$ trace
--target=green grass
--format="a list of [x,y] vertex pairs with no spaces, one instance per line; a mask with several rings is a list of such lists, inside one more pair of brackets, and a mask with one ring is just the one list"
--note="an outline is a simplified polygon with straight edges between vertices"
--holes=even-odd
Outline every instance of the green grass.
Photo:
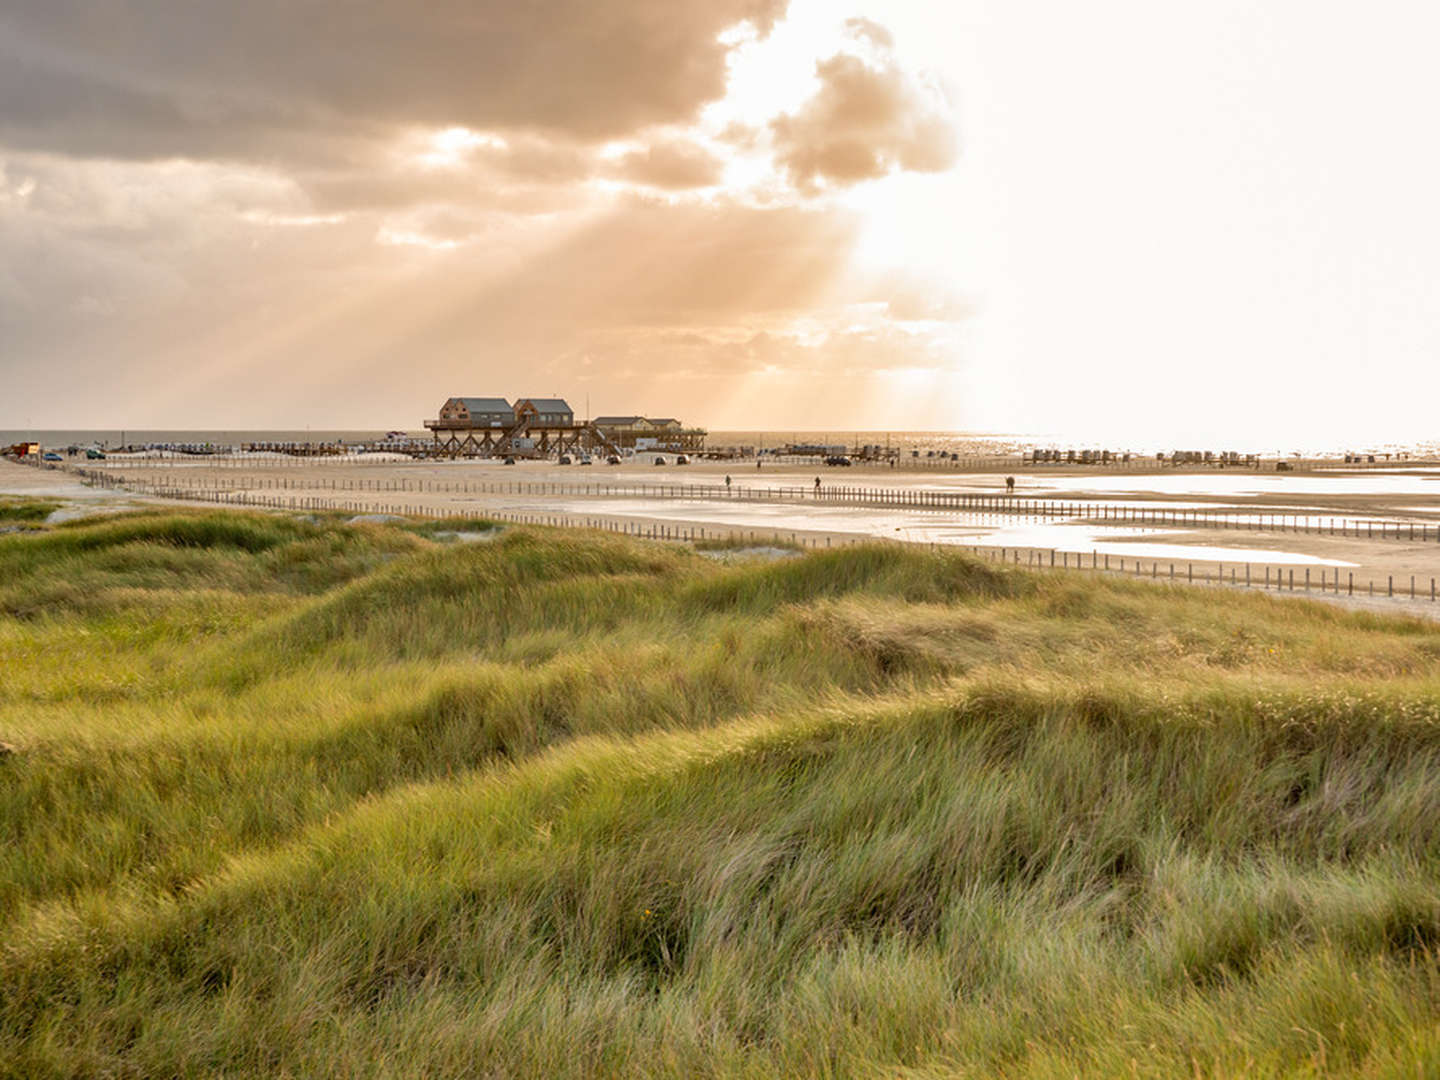
[[1437,626],[1246,594],[1004,569],[906,546],[865,546],[767,561],[720,563],[688,548],[596,534],[507,527],[482,544],[452,541],[478,524],[345,525],[337,518],[165,511],[0,536],[0,769],[0,1076],[731,1076],[1418,1076],[1440,1071],[1440,638]]
[[59,502],[9,496],[0,496],[0,525],[27,524],[37,524],[43,522],[56,509],[61,506]]

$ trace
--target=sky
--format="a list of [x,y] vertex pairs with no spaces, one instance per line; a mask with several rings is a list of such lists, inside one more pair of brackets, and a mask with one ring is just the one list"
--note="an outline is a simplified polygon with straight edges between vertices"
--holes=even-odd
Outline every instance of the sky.
[[1431,133],[1440,87],[1440,7],[1410,0],[1219,0],[1187,5],[1126,0],[527,0],[0,0],[0,428],[417,429],[451,395],[566,396],[581,415],[651,413],[720,429],[952,430],[1065,434],[1115,445],[1161,440],[1200,446],[1399,442],[1440,438],[1440,151]]

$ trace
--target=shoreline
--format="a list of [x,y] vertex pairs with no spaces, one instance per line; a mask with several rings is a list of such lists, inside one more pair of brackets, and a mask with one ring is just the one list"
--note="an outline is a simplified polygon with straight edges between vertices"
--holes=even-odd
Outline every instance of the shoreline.
[[[456,482],[458,467],[385,462],[338,466],[312,460],[260,469],[124,469],[109,465],[104,471],[141,488],[182,479],[186,485],[168,492],[92,486],[62,467],[37,468],[0,461],[0,494],[56,499],[77,505],[65,511],[67,518],[131,510],[148,505],[227,507],[437,517],[488,518],[503,522],[590,528],[655,539],[731,539],[755,543],[790,542],[807,551],[877,541],[961,548],[990,561],[1034,567],[1109,573],[1164,583],[1231,585],[1231,574],[1242,588],[1247,574],[1255,591],[1289,573],[1285,588],[1267,590],[1277,595],[1315,598],[1361,610],[1381,610],[1440,618],[1440,603],[1430,612],[1429,593],[1440,576],[1440,544],[1257,530],[1149,528],[1081,532],[1075,524],[974,523],[946,510],[842,508],[802,501],[788,503],[744,498],[725,503],[548,494],[537,491],[542,474],[554,478],[559,468],[489,466],[488,484],[531,488],[521,493],[410,489],[410,484]],[[620,467],[603,474],[617,485],[655,479],[647,471]],[[327,489],[318,485],[350,479],[358,468],[375,487],[361,490]],[[243,483],[232,489],[202,489],[199,481],[223,478]],[[770,476],[793,479],[812,470],[776,470]],[[468,471],[472,486],[488,482],[473,467]],[[1335,587],[1354,589],[1356,595],[1334,595]],[[1003,515],[979,513],[969,519],[996,519]],[[1371,595],[1392,588],[1405,596]],[[1416,583],[1416,600],[1408,597],[1412,575]]]

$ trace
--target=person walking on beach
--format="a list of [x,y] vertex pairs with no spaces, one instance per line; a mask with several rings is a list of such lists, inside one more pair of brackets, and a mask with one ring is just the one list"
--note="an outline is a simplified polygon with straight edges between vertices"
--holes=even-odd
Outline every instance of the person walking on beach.
[[724,481],[728,490],[731,486],[732,482],[731,476],[727,474]]
[[817,476],[814,481],[814,487],[817,497],[819,495],[821,487],[821,479]]
[[1015,486],[1015,480],[1014,476],[1006,476],[1006,484],[1007,494],[1012,495],[1014,494]]

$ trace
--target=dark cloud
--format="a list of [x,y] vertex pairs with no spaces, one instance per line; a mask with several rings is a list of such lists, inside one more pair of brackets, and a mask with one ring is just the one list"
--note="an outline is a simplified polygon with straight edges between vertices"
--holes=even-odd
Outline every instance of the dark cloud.
[[420,6],[408,0],[246,0],[21,0],[0,12],[0,139],[14,147],[87,155],[147,158],[180,156],[283,160],[345,149],[335,143],[411,126],[543,131],[586,140],[624,135],[653,124],[682,122],[724,91],[728,47],[717,39],[722,30],[749,19],[765,31],[783,11],[785,0],[524,0],[433,0]]
[[821,89],[795,113],[780,116],[770,123],[777,159],[796,188],[811,194],[825,186],[845,186],[901,170],[924,172],[943,171],[955,162],[956,146],[953,128],[939,95],[923,86],[898,66],[889,48],[889,33],[867,20],[850,20],[851,35],[863,39],[879,57],[874,62],[844,52],[816,64]]

